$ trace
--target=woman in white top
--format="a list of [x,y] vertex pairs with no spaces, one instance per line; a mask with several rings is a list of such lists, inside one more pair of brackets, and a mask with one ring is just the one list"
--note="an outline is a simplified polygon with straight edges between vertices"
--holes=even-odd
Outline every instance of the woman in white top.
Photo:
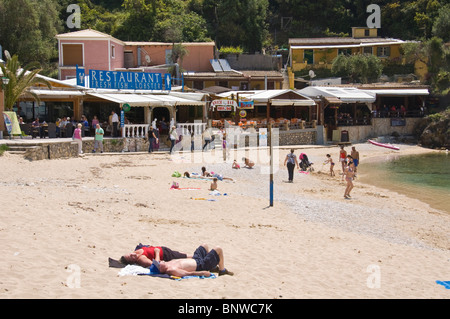
[[170,151],[169,153],[171,154],[174,146],[175,145],[175,141],[178,140],[178,135],[175,126],[172,126],[169,133],[169,136],[171,144]]

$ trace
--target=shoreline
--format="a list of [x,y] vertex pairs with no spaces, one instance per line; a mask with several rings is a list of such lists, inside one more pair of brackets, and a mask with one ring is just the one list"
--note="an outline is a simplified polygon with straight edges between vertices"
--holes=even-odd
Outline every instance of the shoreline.
[[[329,177],[327,168],[318,173],[326,153],[331,153],[336,163],[339,147],[298,146],[295,155],[305,152],[316,167],[313,174],[295,173],[294,184],[287,183],[287,170],[282,164],[290,147],[280,149],[277,169],[274,175],[274,207],[269,207],[269,175],[261,173],[260,168],[233,170],[230,163],[191,163],[187,161],[171,161],[167,154],[113,155],[98,155],[30,162],[15,155],[5,154],[0,160],[5,173],[0,184],[1,197],[0,204],[8,208],[0,212],[0,239],[4,244],[0,250],[4,257],[0,262],[0,294],[2,298],[50,298],[215,299],[402,298],[450,298],[446,289],[437,284],[435,280],[448,280],[450,262],[448,230],[450,226],[450,216],[418,200],[356,181],[351,200],[342,199],[345,185],[340,179],[338,167],[334,178]],[[118,268],[108,268],[108,257],[116,259],[133,249],[138,243],[163,245],[179,251],[193,252],[201,243],[224,248],[225,266],[236,274],[209,280],[189,279],[178,281],[142,276],[118,276]],[[211,195],[209,189],[210,181],[171,177],[174,171],[200,172],[202,166],[235,180],[218,182],[220,195]],[[355,144],[363,162],[375,156],[391,156],[393,152],[365,144]],[[372,287],[368,280],[374,275],[369,269],[379,269],[381,286]],[[423,152],[418,146],[407,146],[404,153]],[[174,181],[180,183],[180,190],[169,189]],[[79,287],[73,288],[73,278],[79,278]]]

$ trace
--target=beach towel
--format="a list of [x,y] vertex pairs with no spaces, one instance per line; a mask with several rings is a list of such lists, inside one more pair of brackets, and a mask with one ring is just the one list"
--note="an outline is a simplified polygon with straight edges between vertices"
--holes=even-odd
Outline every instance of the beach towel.
[[220,195],[227,196],[227,193],[223,193],[222,195],[219,191],[215,190],[213,192],[212,190],[209,194],[209,195],[220,196]]
[[443,285],[446,289],[450,289],[450,281],[436,281],[437,284]]
[[145,275],[155,277],[170,279],[174,280],[178,280],[194,278],[204,279],[207,278],[212,278],[210,279],[216,278],[216,274],[211,274],[211,276],[210,277],[200,276],[182,276],[184,277],[171,276],[167,274],[163,274],[155,273],[151,270],[152,268],[153,267],[147,268],[137,265],[127,265],[127,266],[120,270],[118,274],[120,276],[130,276],[128,275],[135,276],[139,275],[141,276]]

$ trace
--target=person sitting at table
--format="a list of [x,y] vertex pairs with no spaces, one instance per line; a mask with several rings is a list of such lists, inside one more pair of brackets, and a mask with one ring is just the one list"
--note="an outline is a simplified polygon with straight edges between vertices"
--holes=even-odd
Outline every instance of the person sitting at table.
[[96,115],[94,115],[94,116],[91,123],[91,127],[94,129],[96,129],[97,126],[95,125],[99,124],[99,121]]
[[44,137],[43,136],[43,132],[40,124],[39,119],[40,118],[36,117],[35,121],[32,122],[32,126],[33,130],[32,138],[34,138],[37,136],[34,134],[39,133],[40,138]]

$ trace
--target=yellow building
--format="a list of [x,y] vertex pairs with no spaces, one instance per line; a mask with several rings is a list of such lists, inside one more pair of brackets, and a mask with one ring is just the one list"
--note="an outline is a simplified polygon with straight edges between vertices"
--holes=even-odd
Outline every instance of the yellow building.
[[335,37],[313,38],[293,38],[289,40],[290,67],[293,72],[299,71],[310,68],[326,68],[331,69],[333,59],[340,54],[344,54],[348,55],[355,54],[371,54],[375,55],[381,59],[392,59],[401,58],[400,48],[405,41],[397,39],[387,38],[380,38],[377,34],[377,29],[364,27],[354,27],[352,30],[352,37]]

